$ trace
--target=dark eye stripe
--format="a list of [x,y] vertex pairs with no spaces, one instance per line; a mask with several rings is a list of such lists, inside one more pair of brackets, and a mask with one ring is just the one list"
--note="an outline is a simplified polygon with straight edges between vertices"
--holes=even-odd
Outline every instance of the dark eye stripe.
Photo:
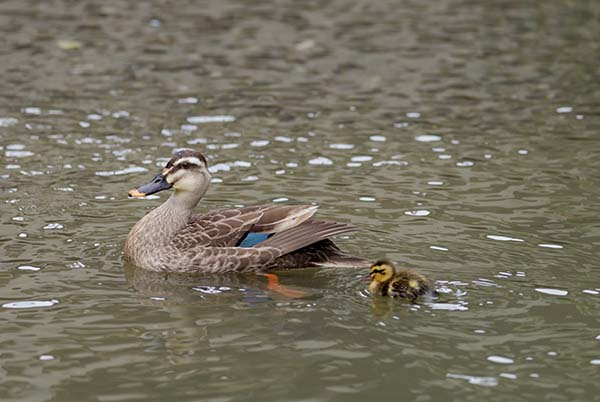
[[371,272],[371,274],[381,274],[385,273],[385,270],[383,269],[372,269]]

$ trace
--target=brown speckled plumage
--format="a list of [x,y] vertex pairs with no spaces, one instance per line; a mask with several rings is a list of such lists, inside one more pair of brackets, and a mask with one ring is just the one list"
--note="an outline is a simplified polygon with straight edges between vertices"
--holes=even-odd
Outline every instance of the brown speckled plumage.
[[429,280],[423,275],[416,271],[409,269],[398,270],[393,263],[387,260],[379,260],[371,265],[369,274],[371,281],[369,289],[372,293],[384,296],[404,298],[414,301],[420,296],[425,295],[435,296],[435,292]]
[[[193,209],[206,192],[210,178],[204,157],[199,153],[192,151],[183,151],[173,157],[162,172],[152,182],[131,191],[130,195],[145,195],[171,187],[175,189],[174,194],[164,203],[150,212],[137,222],[130,232],[125,245],[125,257],[139,267],[153,271],[186,273],[199,272],[205,273],[244,272],[328,265],[369,266],[367,260],[342,253],[328,237],[358,230],[355,225],[313,220],[316,207],[309,205],[262,205],[213,211],[199,215],[193,213]],[[238,247],[239,243],[248,232],[259,233],[275,233],[269,238],[251,247]]]

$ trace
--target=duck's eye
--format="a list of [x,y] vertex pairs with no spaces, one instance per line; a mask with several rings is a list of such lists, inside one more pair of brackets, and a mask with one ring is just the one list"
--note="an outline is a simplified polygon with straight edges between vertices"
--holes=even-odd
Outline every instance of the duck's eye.
[[181,167],[184,169],[188,169],[192,166],[191,165],[189,162],[185,162],[181,164]]

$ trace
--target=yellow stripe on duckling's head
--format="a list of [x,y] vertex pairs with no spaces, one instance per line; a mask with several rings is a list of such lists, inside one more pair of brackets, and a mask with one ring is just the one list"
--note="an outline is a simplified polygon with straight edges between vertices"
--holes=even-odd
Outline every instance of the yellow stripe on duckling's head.
[[371,265],[370,269],[369,274],[371,281],[369,285],[369,291],[376,292],[383,283],[390,281],[393,277],[396,271],[395,266],[388,260],[383,259],[377,261]]

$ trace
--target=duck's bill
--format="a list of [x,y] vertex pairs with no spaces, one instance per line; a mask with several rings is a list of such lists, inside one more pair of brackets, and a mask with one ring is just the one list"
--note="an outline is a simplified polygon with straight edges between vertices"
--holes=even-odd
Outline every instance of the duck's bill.
[[129,196],[134,198],[138,198],[153,194],[158,192],[164,190],[171,188],[172,184],[168,183],[165,176],[160,172],[158,175],[154,177],[152,181],[137,188],[129,191]]

